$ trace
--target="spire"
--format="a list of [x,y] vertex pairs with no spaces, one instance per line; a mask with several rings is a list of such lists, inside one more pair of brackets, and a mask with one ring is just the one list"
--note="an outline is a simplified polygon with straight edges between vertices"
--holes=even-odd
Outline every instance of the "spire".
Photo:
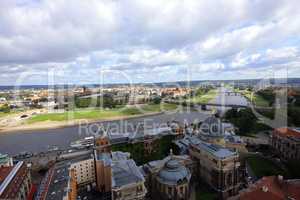
[[173,151],[174,150],[170,149],[170,155],[171,159],[173,156]]

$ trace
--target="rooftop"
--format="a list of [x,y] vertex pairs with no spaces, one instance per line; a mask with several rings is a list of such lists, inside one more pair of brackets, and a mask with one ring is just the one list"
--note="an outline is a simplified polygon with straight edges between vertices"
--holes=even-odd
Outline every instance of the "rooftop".
[[135,162],[131,159],[129,160],[121,160],[117,162],[114,162],[113,166],[112,167],[113,178],[112,183],[113,188],[117,188],[128,185],[133,183],[144,182],[144,178],[138,167],[137,167]]
[[[25,166],[23,161],[20,161],[10,169],[11,168],[9,168],[5,170],[4,171],[2,175],[3,175],[2,180],[0,186],[0,197],[6,189],[14,179],[17,175],[21,168]],[[4,168],[6,168],[5,166]],[[1,167],[0,169],[2,169]]]
[[11,158],[6,154],[1,154],[0,152],[0,164],[8,162],[8,160]]
[[283,180],[282,177],[278,176],[271,176],[269,177],[264,177],[253,185],[248,188],[240,193],[240,198],[238,198],[242,200],[263,199],[273,200],[294,199],[299,199],[300,195],[300,180]]
[[88,155],[79,156],[73,159],[71,159],[59,162],[55,165],[53,169],[51,178],[48,189],[46,187],[47,192],[46,199],[49,200],[63,199],[63,198],[67,191],[68,181],[70,177],[69,176],[69,168],[71,164],[84,160],[91,158],[91,154],[86,154]]
[[170,185],[176,185],[190,180],[191,176],[191,174],[188,169],[184,166],[177,160],[172,158],[172,159],[169,160],[160,171],[157,177],[158,180],[162,183]]
[[293,137],[299,139],[300,139],[300,128],[296,128],[282,127],[283,128],[278,128],[274,130],[274,133],[280,135],[282,137]]
[[180,140],[176,141],[176,144],[187,146],[188,146],[191,144],[208,152],[212,154],[212,155],[221,159],[227,158],[228,157],[237,155],[237,153],[221,146],[214,144],[212,144],[205,142],[197,137],[193,136],[194,137],[187,136],[186,137]]
[[10,167],[1,167],[0,170],[0,186],[2,184],[5,179],[9,174],[13,168],[12,166]]
[[237,153],[226,148],[224,148],[218,145],[217,145],[203,142],[199,144],[198,143],[198,148],[199,147],[206,150],[207,151],[217,157],[222,159],[225,158],[233,156],[237,155],[235,154]]

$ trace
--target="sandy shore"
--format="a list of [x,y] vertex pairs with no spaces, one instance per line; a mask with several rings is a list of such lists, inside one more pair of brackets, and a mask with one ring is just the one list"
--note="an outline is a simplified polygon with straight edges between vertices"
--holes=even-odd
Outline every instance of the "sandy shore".
[[151,113],[143,114],[139,115],[114,117],[99,120],[95,119],[89,120],[91,119],[80,119],[64,121],[60,122],[56,121],[49,121],[39,122],[32,124],[21,124],[14,126],[0,127],[0,134],[12,133],[14,132],[23,131],[27,131],[44,130],[55,129],[74,126],[85,125],[93,123],[105,122],[112,121],[122,120],[138,118],[152,116],[156,115],[163,114],[163,112],[155,112]]

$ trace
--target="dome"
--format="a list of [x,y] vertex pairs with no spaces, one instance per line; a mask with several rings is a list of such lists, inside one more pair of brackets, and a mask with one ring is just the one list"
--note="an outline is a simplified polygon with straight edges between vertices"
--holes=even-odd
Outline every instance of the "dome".
[[184,166],[180,164],[177,160],[173,159],[170,159],[159,172],[157,177],[158,181],[164,184],[171,185],[177,185],[190,180],[191,176],[191,175],[188,169]]

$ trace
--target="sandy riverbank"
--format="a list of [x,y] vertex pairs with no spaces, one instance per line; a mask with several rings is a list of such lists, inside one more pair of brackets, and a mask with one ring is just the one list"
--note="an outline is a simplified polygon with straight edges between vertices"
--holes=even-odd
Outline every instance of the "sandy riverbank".
[[49,121],[39,122],[31,124],[26,123],[22,124],[19,124],[15,126],[0,127],[0,134],[5,134],[12,133],[20,131],[25,131],[42,130],[55,129],[74,126],[85,125],[93,123],[107,122],[111,121],[124,120],[137,118],[146,117],[163,114],[165,112],[152,112],[154,113],[150,113],[138,115],[126,116],[112,117],[104,119],[99,120],[95,119],[89,120],[91,119],[80,119],[64,121]]

